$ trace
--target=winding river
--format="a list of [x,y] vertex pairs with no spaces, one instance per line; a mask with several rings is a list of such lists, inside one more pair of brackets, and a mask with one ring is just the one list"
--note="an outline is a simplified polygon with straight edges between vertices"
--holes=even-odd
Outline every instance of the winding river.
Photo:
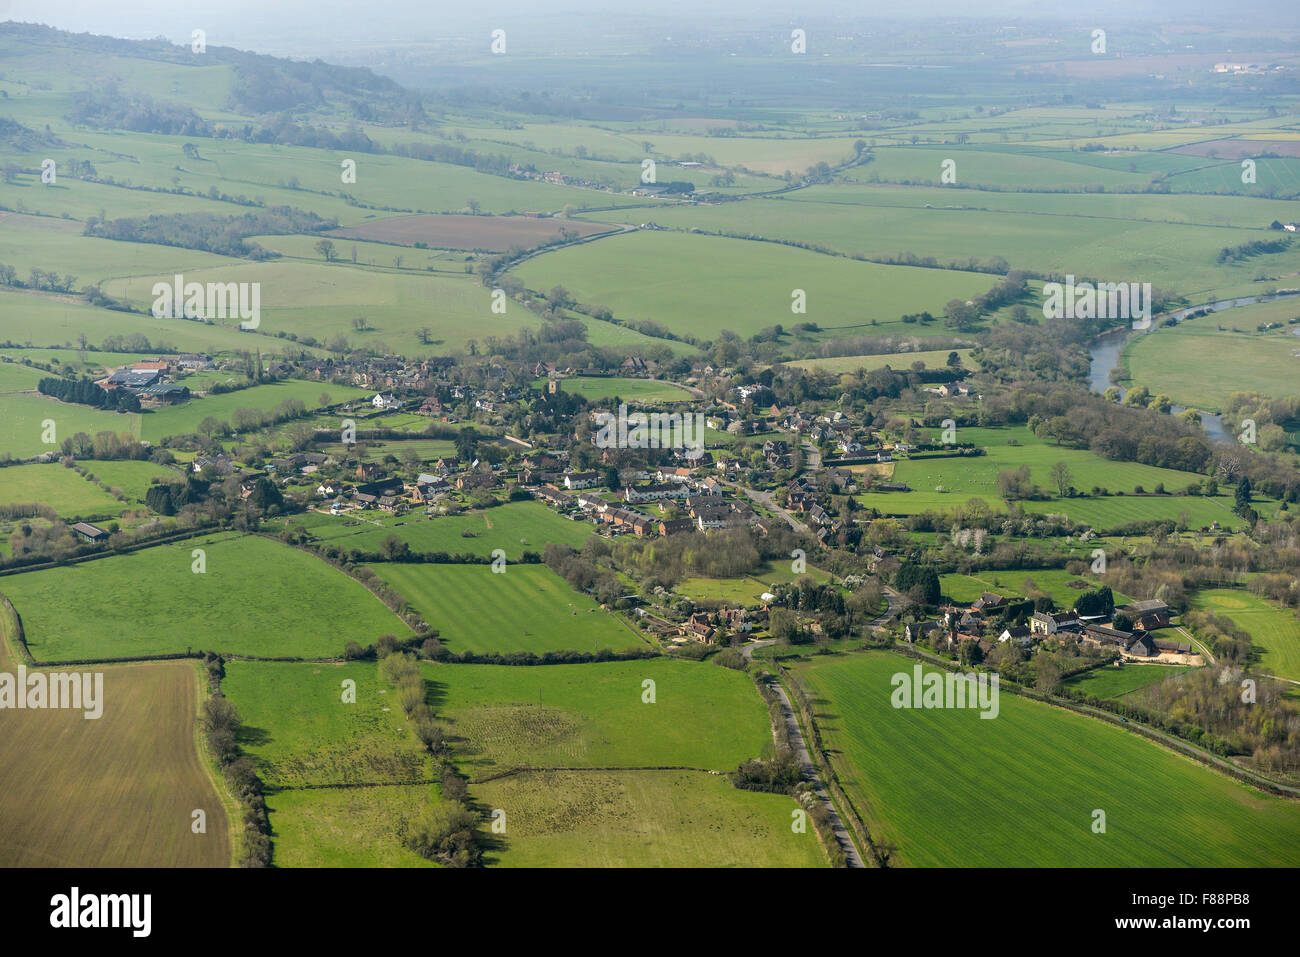
[[[1094,392],[1103,393],[1111,386],[1110,373],[1118,365],[1121,354],[1131,335],[1139,335],[1151,332],[1169,318],[1181,322],[1192,314],[1204,311],[1216,312],[1292,296],[1300,295],[1300,290],[1284,290],[1272,295],[1233,298],[1195,306],[1153,317],[1149,328],[1141,331],[1124,328],[1114,330],[1097,337],[1090,346],[1089,388]],[[1213,442],[1231,441],[1223,426],[1221,415],[1200,412],[1202,425]],[[1185,407],[1175,405],[1171,407],[1174,414],[1184,411]],[[1127,391],[1120,387],[1121,396]]]

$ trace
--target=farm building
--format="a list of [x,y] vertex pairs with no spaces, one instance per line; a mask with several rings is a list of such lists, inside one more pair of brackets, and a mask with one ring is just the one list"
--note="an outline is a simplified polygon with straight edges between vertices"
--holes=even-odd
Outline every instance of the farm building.
[[91,543],[96,543],[107,539],[110,536],[108,532],[89,523],[79,522],[72,526],[72,531],[85,541]]

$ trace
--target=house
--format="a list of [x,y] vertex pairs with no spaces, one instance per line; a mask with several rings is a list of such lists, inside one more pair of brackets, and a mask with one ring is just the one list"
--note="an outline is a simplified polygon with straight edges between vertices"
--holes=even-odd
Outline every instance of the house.
[[334,498],[340,493],[341,489],[340,485],[334,482],[328,481],[322,483],[318,486],[316,491],[317,495],[323,498]]
[[754,623],[748,610],[743,607],[734,608],[726,607],[719,610],[717,614],[721,623],[731,631],[748,633],[754,629]]
[[535,490],[533,493],[536,498],[546,502],[554,506],[564,508],[568,508],[574,505],[574,501],[573,497],[550,486],[542,486]]
[[435,472],[444,476],[458,470],[460,466],[458,457],[440,457],[434,465]]
[[383,410],[396,410],[402,408],[403,402],[392,394],[380,392],[375,395],[372,400],[372,404],[375,408]]
[[690,489],[685,484],[663,483],[644,486],[628,486],[624,491],[624,501],[631,503],[645,501],[655,501],[672,498],[684,498],[690,495]]
[[1033,633],[1048,636],[1055,634],[1064,627],[1072,626],[1078,622],[1078,616],[1076,612],[1071,611],[1063,613],[1055,613],[1035,612],[1030,618],[1030,628]]
[[180,354],[175,360],[178,369],[184,371],[206,371],[214,368],[214,364],[208,356],[199,354]]
[[600,481],[599,473],[592,471],[568,472],[563,474],[562,479],[565,489],[576,490],[588,488],[598,485]]
[[670,519],[660,520],[658,524],[658,529],[661,536],[665,536],[682,532],[691,531],[696,528],[696,522],[689,518],[682,518],[678,519]]
[[998,643],[1011,641],[1022,647],[1027,647],[1033,644],[1033,634],[1030,628],[1022,626],[1012,626],[1004,629],[1002,633],[998,636]]
[[97,543],[105,540],[110,537],[109,532],[89,523],[80,522],[72,525],[72,531],[86,542],[91,543]]
[[210,467],[219,475],[225,475],[230,473],[233,467],[231,458],[223,453],[213,457],[199,456],[192,460],[191,468],[194,473],[201,473],[205,468]]
[[694,469],[683,467],[671,467],[667,468],[662,468],[658,470],[655,477],[657,481],[661,483],[672,482],[684,483],[690,481],[694,473]]
[[380,509],[391,513],[395,513],[399,511],[401,504],[398,499],[390,495],[380,496],[377,500],[377,504]]
[[459,476],[456,481],[456,488],[462,490],[480,490],[495,489],[501,487],[501,482],[497,475],[490,472],[469,472]]
[[937,631],[941,632],[945,631],[944,622],[934,620],[922,622],[908,623],[904,628],[904,637],[906,641],[913,643]]
[[1006,597],[992,592],[985,591],[981,595],[971,606],[971,610],[982,611],[989,609],[1004,607],[1009,603]]
[[697,527],[701,530],[712,528],[721,528],[735,523],[735,519],[730,509],[725,506],[699,506],[691,510],[691,515],[695,520]]
[[707,644],[712,640],[715,630],[708,622],[706,616],[696,612],[690,616],[686,622],[679,626],[679,634],[699,640]]
[[424,400],[416,411],[417,414],[431,416],[441,416],[443,412],[443,407],[441,402],[435,397],[429,397]]

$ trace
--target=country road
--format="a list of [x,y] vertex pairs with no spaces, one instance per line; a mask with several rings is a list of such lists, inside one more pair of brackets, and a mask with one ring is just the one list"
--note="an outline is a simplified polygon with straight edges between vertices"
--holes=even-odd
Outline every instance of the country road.
[[[779,681],[772,681],[771,686],[777,695],[795,757],[799,761],[803,777],[812,784],[815,794],[827,810],[833,833],[844,853],[847,866],[851,868],[865,868],[865,864],[827,791],[821,778],[819,770],[812,760],[792,705],[784,688]],[[753,649],[774,644],[774,639],[750,642],[742,650],[746,660],[752,660]]]

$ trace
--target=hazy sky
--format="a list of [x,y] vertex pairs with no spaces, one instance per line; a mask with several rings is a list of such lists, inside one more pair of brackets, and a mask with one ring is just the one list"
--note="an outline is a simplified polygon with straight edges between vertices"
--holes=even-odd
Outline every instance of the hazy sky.
[[44,23],[69,30],[139,38],[161,36],[187,43],[192,29],[205,29],[209,43],[269,52],[334,48],[351,40],[423,41],[541,19],[558,29],[571,22],[573,31],[601,30],[602,21],[661,18],[672,21],[679,32],[683,23],[706,25],[733,23],[739,28],[816,19],[854,20],[867,24],[874,17],[960,16],[992,19],[1022,17],[1093,23],[1121,22],[1136,19],[1163,21],[1208,20],[1246,30],[1300,26],[1300,1],[1285,0],[1067,0],[892,0],[658,0],[646,6],[625,0],[476,0],[472,3],[437,0],[111,0],[0,0],[0,18]]

